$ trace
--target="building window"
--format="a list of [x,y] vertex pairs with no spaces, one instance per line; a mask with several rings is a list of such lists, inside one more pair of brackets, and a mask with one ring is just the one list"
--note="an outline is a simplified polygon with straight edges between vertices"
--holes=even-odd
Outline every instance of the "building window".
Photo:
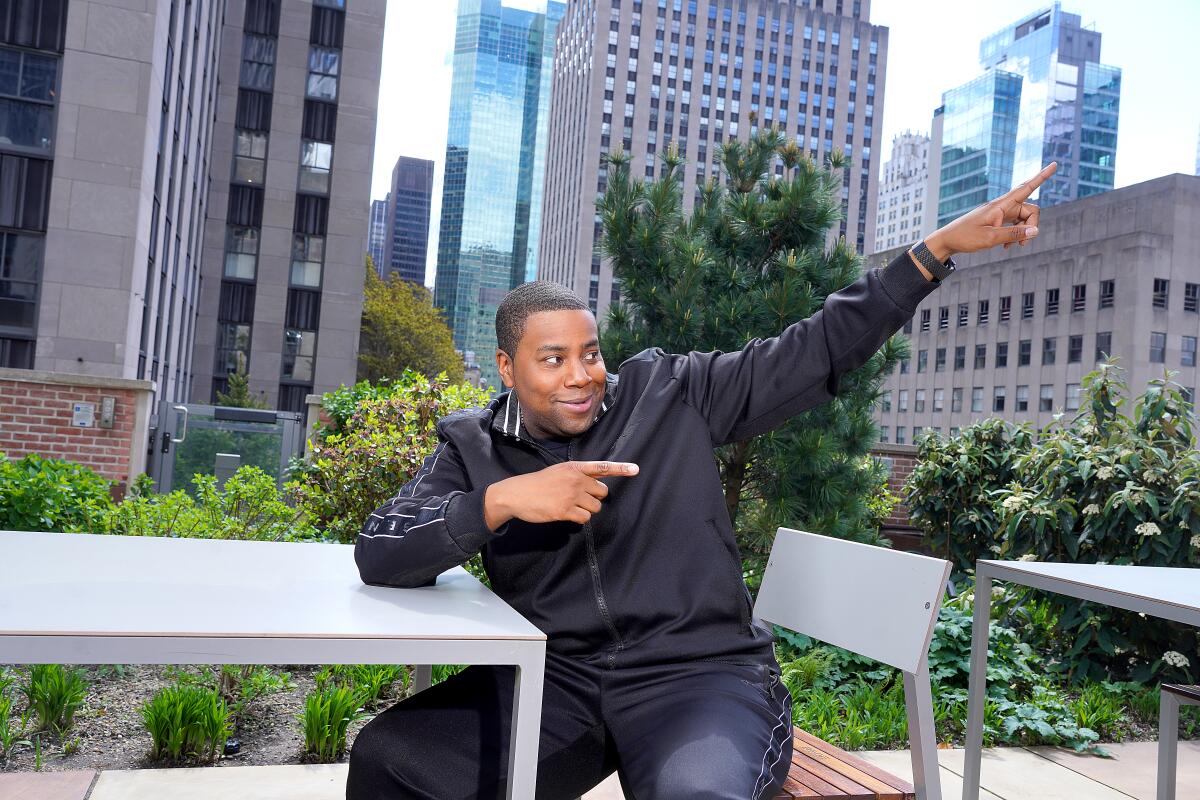
[[1105,360],[1112,354],[1111,341],[1111,332],[1098,332],[1096,335],[1095,360],[1098,362]]
[[1080,363],[1082,359],[1083,339],[1083,335],[1070,335],[1068,341],[1068,363]]
[[1185,335],[1181,337],[1181,366],[1196,366],[1197,338],[1196,336]]
[[931,309],[923,309],[921,312],[920,330],[927,333],[930,329],[931,313]]
[[971,412],[982,412],[984,391],[983,387],[972,387],[971,404]]
[[340,52],[334,49],[312,46],[309,52],[309,70],[307,82],[307,96],[318,100],[337,101],[337,80],[340,58]]
[[1073,285],[1072,292],[1072,312],[1080,312],[1086,310],[1086,284]]
[[235,136],[235,147],[234,182],[263,186],[265,175],[265,164],[267,152],[267,133],[244,130],[237,130]]
[[315,353],[316,331],[291,328],[286,328],[285,333],[282,360],[282,379],[309,382],[313,379]]
[[218,376],[224,376],[233,373],[249,371],[249,359],[251,326],[247,324],[224,322],[219,322],[217,330],[217,345],[215,370]]
[[883,425],[885,426],[880,426],[880,434],[879,441],[882,443],[887,443],[889,440],[889,426]]
[[962,409],[963,393],[963,389],[961,387],[952,389],[951,406],[951,412],[960,412]]
[[909,407],[908,398],[909,400],[909,390],[904,389],[899,390],[898,401],[898,412],[907,412]]
[[906,336],[912,333],[912,320],[911,318],[905,321],[903,328],[903,332]]
[[1115,281],[1111,279],[1101,281],[1100,286],[1100,297],[1099,306],[1101,309],[1113,307],[1115,300]]
[[1011,317],[1011,296],[1006,296],[1001,298],[1000,299],[1000,322],[1009,322]]
[[243,55],[239,82],[240,86],[250,89],[268,92],[272,91],[277,42],[275,37],[246,34],[243,39]]
[[1046,315],[1054,315],[1058,313],[1059,305],[1059,288],[1046,289]]
[[949,316],[949,306],[943,306],[939,308],[938,329],[940,330],[944,330],[948,328]]
[[259,248],[259,231],[255,228],[231,225],[227,227],[224,273],[225,277],[246,280],[254,280],[256,276],[256,265]]
[[990,300],[978,300],[977,319],[977,325],[985,325],[989,322],[990,304]]
[[940,388],[935,388],[933,392],[932,411],[935,412],[942,412],[944,409],[944,389]]
[[[54,105],[57,99],[58,57],[0,47],[0,142],[7,146],[47,153],[52,149],[54,133]],[[19,20],[23,6],[18,5],[14,12]]]
[[940,347],[935,350],[935,372],[941,372],[945,371],[946,363],[946,348]]
[[299,191],[320,194],[327,194],[329,190],[329,180],[332,158],[332,144],[322,142],[303,140],[301,146],[299,182]]
[[1150,346],[1149,359],[1151,363],[1165,363],[1166,334],[1163,332],[1151,332],[1150,337]]
[[1042,365],[1052,365],[1056,363],[1056,337],[1046,337],[1043,340]]
[[914,412],[920,413],[925,411],[926,397],[926,389],[915,389]]
[[954,368],[956,371],[964,369],[965,365],[965,346],[956,346],[954,354]]
[[1066,393],[1065,410],[1072,411],[1078,410],[1080,406],[1081,390],[1080,384],[1066,384]]
[[1007,366],[1008,352],[1008,342],[999,342],[996,344],[995,365],[996,368],[1004,368]]
[[887,390],[881,394],[881,406],[883,412],[890,412],[892,409],[892,390]]
[[314,287],[319,287],[321,283],[325,239],[321,236],[302,234],[295,234],[293,240],[291,267],[291,284],[295,286]]
[[1154,278],[1153,283],[1153,288],[1152,307],[1157,308],[1164,309],[1168,307],[1169,293],[1169,279]]
[[994,387],[993,400],[993,412],[1002,412],[1005,410],[1006,388],[1007,387],[1001,386]]
[[1028,366],[1031,362],[1031,340],[1027,339],[1019,340],[1018,359],[1018,366]]
[[925,372],[927,364],[927,349],[920,349],[918,352],[918,359],[916,372],[921,373]]
[[969,307],[969,303],[958,303],[957,327],[963,327],[967,325],[968,321]]
[[1194,313],[1200,312],[1200,284],[1194,283],[1185,283],[1184,294],[1184,311]]
[[986,344],[978,344],[975,346],[974,359],[974,369],[980,369],[985,368],[986,364]]
[[1029,389],[1028,385],[1019,385],[1016,387],[1014,411],[1022,412],[1028,410],[1029,393]]
[[[0,232],[0,332],[33,335],[36,326],[43,243],[43,237]],[[6,350],[14,351],[8,356],[15,363],[23,362],[26,345],[16,343],[0,345]],[[12,354],[19,350],[22,354],[19,358]]]
[[1048,412],[1053,410],[1053,386],[1049,384],[1043,384],[1040,386],[1039,405],[1039,411],[1044,412]]
[[1022,306],[1021,319],[1029,319],[1033,317],[1034,311],[1034,292],[1029,292],[1022,295]]
[[905,358],[900,360],[899,369],[899,373],[902,375],[909,373],[910,363],[910,359]]
[[897,444],[902,444],[906,443],[906,430],[905,426],[896,426],[896,438],[895,440]]

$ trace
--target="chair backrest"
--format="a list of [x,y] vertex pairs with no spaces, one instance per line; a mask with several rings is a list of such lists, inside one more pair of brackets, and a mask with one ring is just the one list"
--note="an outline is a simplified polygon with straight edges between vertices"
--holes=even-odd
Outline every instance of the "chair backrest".
[[926,655],[951,567],[949,561],[787,529],[778,530],[754,609],[758,617],[822,641],[871,658],[910,673],[916,673]]

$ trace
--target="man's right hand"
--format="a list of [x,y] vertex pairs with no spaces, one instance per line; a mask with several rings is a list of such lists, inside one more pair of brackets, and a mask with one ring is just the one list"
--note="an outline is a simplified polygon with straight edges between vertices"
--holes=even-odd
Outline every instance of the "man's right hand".
[[638,474],[638,464],[623,462],[593,461],[569,461],[550,466],[539,471],[509,478],[489,485],[484,495],[484,516],[488,528],[494,531],[513,518],[535,523],[558,521],[569,521],[584,525],[601,507],[601,502],[607,495],[610,489],[597,478],[633,476]]

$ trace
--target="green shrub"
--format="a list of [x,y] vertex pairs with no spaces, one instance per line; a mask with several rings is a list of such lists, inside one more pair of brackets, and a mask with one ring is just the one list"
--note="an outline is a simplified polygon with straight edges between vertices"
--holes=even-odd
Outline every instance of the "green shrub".
[[408,685],[408,672],[406,667],[393,665],[359,664],[357,665],[330,665],[323,668],[315,677],[316,690],[320,692],[331,688],[344,687],[351,688],[359,698],[360,705],[369,709],[376,709],[384,699],[392,696],[397,682],[402,690]]
[[49,731],[60,737],[72,726],[75,714],[86,697],[88,687],[81,670],[69,670],[57,664],[31,666],[26,685],[22,688],[29,707],[36,718],[39,731]]
[[424,459],[436,447],[435,421],[456,410],[482,405],[487,399],[487,393],[464,384],[450,386],[443,377],[433,380],[409,371],[397,382],[382,387],[363,383],[325,395],[323,405],[336,427],[315,430],[310,462],[295,465],[296,480],[289,484],[299,506],[307,510],[326,535],[344,542],[353,542],[369,514],[393,496],[419,469]]
[[230,709],[231,726],[236,732],[242,723],[246,707],[249,703],[269,693],[284,691],[294,688],[290,673],[286,672],[279,673],[266,666],[258,665],[227,665],[221,666],[215,676],[206,667],[202,672],[206,679],[206,683],[210,683],[215,679],[217,691]]
[[161,690],[142,706],[142,719],[153,740],[150,756],[153,760],[165,759],[177,761],[187,758],[194,758],[204,762],[214,761],[231,732],[229,707],[216,690],[200,686],[172,685]]
[[163,495],[144,492],[144,483],[127,499],[103,515],[102,532],[125,535],[276,541],[301,541],[319,539],[321,535],[312,525],[305,510],[291,507],[282,499],[274,479],[256,466],[242,466],[219,490],[214,476],[196,475],[194,479],[195,497],[182,490]]
[[345,751],[347,734],[350,724],[361,717],[359,694],[351,687],[346,685],[331,685],[307,694],[304,711],[300,717],[304,740],[304,753],[316,761],[330,763],[340,758]]
[[0,452],[0,530],[41,531],[91,531],[97,528],[104,514],[113,507],[110,492],[111,483],[89,468],[72,462],[32,455],[13,461]]
[[30,713],[28,709],[21,715],[19,726],[13,724],[13,716],[15,701],[12,696],[11,691],[15,684],[15,678],[6,670],[0,672],[0,760],[7,758],[16,746],[20,745],[31,746],[31,742],[25,737],[30,717]]

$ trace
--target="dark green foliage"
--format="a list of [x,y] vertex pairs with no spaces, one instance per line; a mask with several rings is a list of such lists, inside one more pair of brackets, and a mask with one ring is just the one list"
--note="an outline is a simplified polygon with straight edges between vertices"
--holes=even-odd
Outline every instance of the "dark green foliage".
[[213,762],[231,732],[230,713],[225,701],[215,689],[191,685],[173,685],[162,689],[142,706],[142,719],[153,740],[150,756],[154,760],[165,759],[177,761],[187,758],[193,758],[203,762]]
[[[993,419],[978,423],[947,439],[930,435],[919,441],[918,463],[906,486],[911,518],[920,523],[933,549],[953,561],[958,576],[973,569],[977,558],[1031,559],[1041,561],[1192,567],[1200,564],[1200,462],[1189,409],[1178,385],[1164,379],[1152,381],[1135,404],[1132,415],[1122,413],[1126,387],[1115,364],[1107,362],[1084,378],[1081,410],[1072,418],[1061,415],[1035,440],[1030,432]],[[1199,674],[1200,646],[1195,631],[1185,626],[1048,593],[1044,603],[1061,631],[1059,667],[1076,679],[1193,682]]]
[[342,756],[346,748],[346,736],[350,724],[361,717],[361,697],[352,687],[345,685],[331,685],[313,692],[306,697],[305,706],[301,719],[304,741],[304,753],[314,760],[324,763],[334,762]]
[[[610,307],[601,338],[606,360],[615,364],[649,346],[671,352],[739,350],[752,339],[770,337],[819,310],[826,296],[852,283],[861,274],[861,259],[843,241],[829,251],[824,250],[826,230],[840,218],[842,174],[846,161],[838,155],[819,168],[781,133],[764,129],[749,142],[731,141],[723,145],[722,160],[728,177],[724,186],[711,182],[701,188],[692,214],[685,214],[681,194],[683,160],[673,148],[665,154],[661,178],[649,183],[630,178],[629,157],[619,152],[610,156],[608,189],[597,206],[604,224],[603,248],[621,285],[622,300]],[[800,415],[771,434],[719,448],[716,454],[725,486],[727,507],[739,536],[749,582],[755,586],[776,528],[783,524],[845,538],[874,542],[878,528],[868,501],[882,481],[884,472],[867,454],[878,434],[870,414],[883,376],[907,350],[902,340],[892,339],[863,367],[844,377],[836,400]],[[774,177],[775,163],[784,165],[784,177]]]
[[104,513],[113,506],[110,494],[111,483],[88,467],[66,461],[31,454],[13,462],[0,453],[0,530],[43,531],[93,530]]

